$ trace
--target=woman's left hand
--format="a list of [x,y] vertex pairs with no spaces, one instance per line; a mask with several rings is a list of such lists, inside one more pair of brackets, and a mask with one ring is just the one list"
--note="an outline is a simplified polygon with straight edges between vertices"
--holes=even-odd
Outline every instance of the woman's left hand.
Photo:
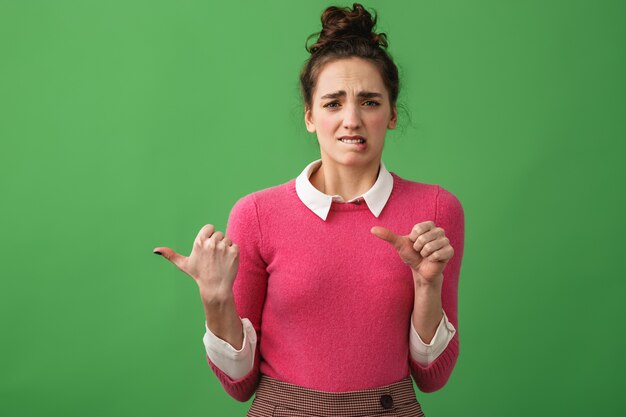
[[372,234],[392,244],[405,264],[411,267],[415,279],[421,284],[440,284],[443,277],[442,271],[455,253],[443,229],[435,226],[433,221],[425,221],[415,225],[409,235],[400,236],[383,227],[376,226],[371,229]]

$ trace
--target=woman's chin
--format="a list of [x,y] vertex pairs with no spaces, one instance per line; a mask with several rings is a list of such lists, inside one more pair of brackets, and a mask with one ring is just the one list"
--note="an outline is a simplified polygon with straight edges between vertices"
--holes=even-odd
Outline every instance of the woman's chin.
[[380,160],[380,156],[376,157],[370,154],[370,155],[350,153],[352,154],[343,155],[342,157],[335,160],[338,163],[345,166],[354,167],[365,167],[375,162],[378,163]]

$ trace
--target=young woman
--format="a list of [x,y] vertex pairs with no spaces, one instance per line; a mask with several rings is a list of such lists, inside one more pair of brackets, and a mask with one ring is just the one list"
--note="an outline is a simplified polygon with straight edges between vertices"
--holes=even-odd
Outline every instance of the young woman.
[[198,234],[189,258],[163,246],[155,250],[197,281],[206,314],[205,342],[208,362],[228,394],[243,402],[256,393],[248,416],[338,416],[369,415],[420,416],[424,414],[412,388],[411,374],[421,392],[432,392],[445,386],[459,354],[457,292],[464,240],[464,211],[457,197],[440,186],[407,180],[387,170],[381,158],[386,132],[397,125],[398,70],[386,50],[386,35],[373,32],[376,20],[358,3],[351,8],[328,7],[322,15],[323,28],[300,75],[306,129],[317,134],[321,158],[308,164],[299,176],[283,184],[250,194],[240,199],[232,209],[225,234],[206,224]]

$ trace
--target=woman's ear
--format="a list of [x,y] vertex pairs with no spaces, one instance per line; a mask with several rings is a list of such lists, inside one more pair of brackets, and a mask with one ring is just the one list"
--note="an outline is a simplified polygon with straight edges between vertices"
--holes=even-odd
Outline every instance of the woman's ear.
[[313,122],[312,112],[310,108],[311,107],[305,106],[304,119],[308,132],[313,133],[316,131],[315,125]]
[[393,105],[392,108],[392,113],[391,118],[388,124],[388,129],[393,129],[396,127],[397,123],[397,109],[396,105]]

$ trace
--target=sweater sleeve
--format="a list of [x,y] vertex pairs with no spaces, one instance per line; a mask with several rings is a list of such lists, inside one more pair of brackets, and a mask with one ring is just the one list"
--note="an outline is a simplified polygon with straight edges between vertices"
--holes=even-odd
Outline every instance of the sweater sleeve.
[[229,343],[218,337],[209,329],[205,320],[205,333],[203,340],[208,357],[213,364],[233,379],[237,379],[249,373],[253,368],[256,343],[256,332],[250,321],[246,318],[241,319],[243,330],[243,343],[241,349],[238,350]]
[[243,402],[249,400],[258,386],[260,375],[259,369],[260,359],[259,349],[261,342],[261,316],[267,288],[267,277],[266,264],[261,254],[262,238],[255,199],[252,193],[238,200],[233,207],[229,217],[225,235],[239,246],[239,266],[233,286],[234,301],[239,315],[248,319],[256,331],[256,344],[253,367],[247,374],[237,379],[233,379],[212,362],[207,354],[206,358],[211,368],[228,394],[235,399]]
[[425,367],[435,360],[445,349],[454,335],[456,331],[447,318],[444,310],[442,310],[443,316],[430,343],[426,344],[421,338],[417,332],[411,319],[409,342],[409,350],[412,358],[424,367]]
[[456,331],[446,347],[437,358],[426,366],[421,365],[409,355],[409,361],[412,375],[419,389],[423,392],[433,392],[442,388],[447,382],[456,363],[459,353],[458,301],[458,284],[464,248],[464,211],[460,202],[454,194],[439,186],[436,204],[435,225],[444,229],[445,234],[454,250],[454,254],[443,271],[442,298],[442,306],[449,321]]

